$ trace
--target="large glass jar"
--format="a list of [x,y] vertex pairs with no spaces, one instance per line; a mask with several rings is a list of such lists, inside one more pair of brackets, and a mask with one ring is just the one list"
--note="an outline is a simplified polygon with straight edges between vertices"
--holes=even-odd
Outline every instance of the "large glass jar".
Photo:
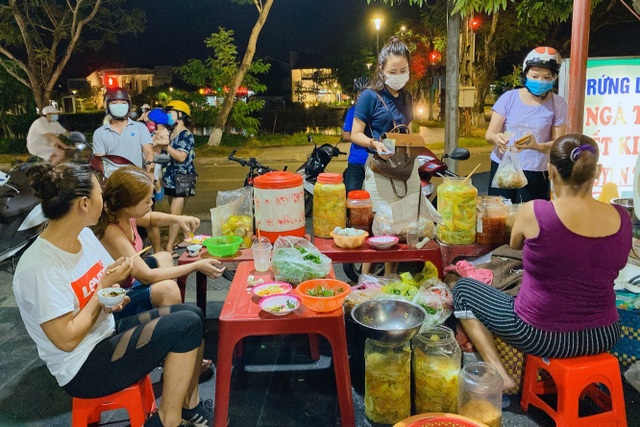
[[365,343],[365,390],[364,397],[365,415],[372,422],[383,424],[394,424],[401,420],[410,416],[411,410],[411,350],[409,341],[396,345],[387,345],[375,340],[368,338]]
[[341,174],[333,173],[320,173],[314,188],[313,223],[314,236],[322,238],[331,238],[330,233],[337,227],[346,228],[346,191],[343,183]]
[[497,246],[505,243],[506,225],[508,211],[506,206],[500,197],[492,196],[477,197],[477,216],[476,239],[476,243],[480,244]]
[[469,181],[461,177],[445,177],[442,184],[437,189],[437,209],[442,218],[442,223],[437,225],[436,234],[437,239],[446,244],[471,244],[475,243],[476,235],[476,199],[478,191]]
[[413,355],[413,380],[415,393],[414,402],[416,413],[435,412],[443,412],[456,413],[458,401],[458,378],[461,362],[461,351],[456,341],[452,330],[444,326],[435,326],[417,335],[412,339]]
[[511,234],[515,220],[517,216],[520,206],[520,204],[512,204],[507,206],[507,217],[505,229],[505,235],[506,243],[509,243]]
[[370,197],[370,193],[364,190],[355,190],[350,192],[349,192],[346,204],[348,214],[349,224],[350,227],[363,230],[371,234],[371,228],[374,216],[373,213],[373,204]]
[[502,389],[503,383],[502,379],[495,368],[490,364],[483,362],[468,363],[461,369],[459,377],[458,410],[458,414],[468,417],[492,427],[500,427],[502,412],[501,408],[502,400]]

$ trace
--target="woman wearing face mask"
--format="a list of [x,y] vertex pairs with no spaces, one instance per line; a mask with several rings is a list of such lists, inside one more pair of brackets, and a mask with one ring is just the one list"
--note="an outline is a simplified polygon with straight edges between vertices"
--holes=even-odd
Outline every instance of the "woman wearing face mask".
[[526,186],[518,190],[489,188],[489,194],[502,196],[517,204],[535,199],[549,200],[550,190],[550,183],[546,167],[549,160],[549,151],[553,141],[566,133],[567,113],[567,101],[552,92],[560,69],[561,57],[557,51],[550,47],[538,47],[530,52],[526,57],[523,64],[523,70],[525,78],[525,87],[508,91],[501,96],[494,105],[491,120],[484,138],[495,146],[490,157],[492,161],[489,183],[491,183],[506,150],[513,145],[518,151],[518,159],[528,181]]
[[[163,182],[166,196],[168,196],[170,207],[170,213],[174,215],[181,215],[188,197],[195,196],[195,185],[197,176],[194,164],[195,154],[195,143],[193,135],[188,128],[191,122],[190,115],[190,108],[184,101],[174,100],[167,105],[166,110],[170,116],[168,126],[171,130],[170,137],[170,144],[166,147],[166,151],[172,159],[165,169]],[[179,230],[179,226],[175,224],[170,227],[166,250],[176,257],[177,255],[174,251]]]
[[[392,37],[383,47],[379,53],[376,71],[368,88],[361,93],[356,104],[351,135],[352,144],[362,147],[367,150],[369,154],[378,153],[384,155],[391,154],[381,141],[383,135],[399,125],[407,125],[399,131],[408,133],[413,119],[413,102],[411,94],[405,87],[409,79],[410,55],[408,47],[397,37]],[[366,166],[365,171],[364,189],[370,192],[375,212],[381,202],[389,203],[402,199],[394,193],[389,179],[374,173],[370,168]],[[407,184],[406,198],[420,191],[420,183],[418,173],[413,173]],[[369,265],[363,264],[363,272],[368,272]],[[386,269],[389,273],[394,267],[387,265]]]

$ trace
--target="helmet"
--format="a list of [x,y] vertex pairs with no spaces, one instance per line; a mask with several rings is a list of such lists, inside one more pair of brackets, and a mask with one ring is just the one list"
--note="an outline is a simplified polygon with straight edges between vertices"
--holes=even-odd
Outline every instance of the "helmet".
[[538,47],[531,51],[525,58],[523,64],[523,73],[526,75],[530,67],[538,67],[548,69],[557,75],[559,72],[562,58],[561,57],[557,50],[551,47],[541,46],[543,47]]
[[105,94],[105,107],[108,107],[109,103],[115,100],[122,100],[127,101],[128,104],[131,105],[131,97],[125,89],[121,88],[113,88],[107,90]]
[[190,107],[183,101],[178,100],[174,100],[167,104],[166,110],[173,110],[181,112],[189,116],[191,115]]
[[369,85],[370,81],[371,80],[367,77],[363,76],[358,78],[354,80],[353,88],[356,93],[360,93],[361,92]]

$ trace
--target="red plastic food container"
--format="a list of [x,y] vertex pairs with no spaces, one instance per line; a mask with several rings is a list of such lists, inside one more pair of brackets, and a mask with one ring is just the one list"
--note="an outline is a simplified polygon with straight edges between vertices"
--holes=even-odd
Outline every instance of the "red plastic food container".
[[272,243],[280,236],[289,236],[305,237],[305,215],[303,181],[302,176],[287,171],[274,171],[254,178],[254,203],[256,226],[256,230],[260,230],[261,236],[267,237]]
[[[339,309],[343,305],[345,298],[351,291],[351,287],[347,283],[334,279],[313,279],[300,283],[295,289],[295,293],[301,300],[303,305],[309,309],[316,312],[330,312]],[[328,289],[333,289],[336,293],[334,296],[320,297],[308,295],[307,291],[321,287]],[[341,287],[342,291],[338,292]]]

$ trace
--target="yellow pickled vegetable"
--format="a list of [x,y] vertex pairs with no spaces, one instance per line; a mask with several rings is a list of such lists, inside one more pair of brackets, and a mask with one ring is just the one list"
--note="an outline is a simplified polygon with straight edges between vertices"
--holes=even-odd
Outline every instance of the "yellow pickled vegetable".
[[411,385],[410,381],[411,363],[410,346],[406,345],[400,352],[389,351],[384,353],[374,352],[365,354],[365,395],[364,400],[365,414],[372,422],[384,424],[393,424],[409,416],[411,411]]
[[436,232],[437,239],[446,244],[472,244],[475,242],[476,226],[476,203],[477,189],[471,185],[469,181],[465,182],[460,178],[451,178],[447,177],[437,190],[438,197],[437,204],[438,211],[442,218],[442,223],[438,224]]
[[460,408],[459,414],[483,423],[490,427],[501,427],[501,411],[486,400],[478,399],[469,401]]
[[253,232],[253,220],[251,216],[245,215],[231,215],[222,226],[222,234],[225,236],[235,235],[243,238],[243,244],[240,246],[247,248],[251,247]]
[[[427,355],[418,348],[414,348],[413,368],[413,372],[415,391],[414,401],[417,413],[432,412],[441,412],[456,413],[458,396],[458,382],[459,362],[455,359],[448,357],[442,357]],[[434,334],[429,339],[433,341],[438,341],[438,336]]]
[[320,177],[314,187],[313,214],[313,228],[315,237],[330,238],[330,233],[337,227],[346,228],[346,197],[344,184],[340,183],[322,183]]

